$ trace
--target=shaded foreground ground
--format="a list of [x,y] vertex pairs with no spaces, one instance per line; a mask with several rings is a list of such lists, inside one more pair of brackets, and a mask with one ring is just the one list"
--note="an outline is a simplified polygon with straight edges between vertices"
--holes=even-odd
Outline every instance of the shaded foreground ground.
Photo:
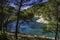
[[[23,33],[20,34],[19,32],[18,36],[18,40],[54,40],[54,38],[50,39],[52,38],[48,38],[40,36],[39,37],[36,35],[31,35],[21,34]],[[7,33],[7,35],[8,39],[13,40],[15,40],[15,36],[14,35],[16,34],[12,33]]]

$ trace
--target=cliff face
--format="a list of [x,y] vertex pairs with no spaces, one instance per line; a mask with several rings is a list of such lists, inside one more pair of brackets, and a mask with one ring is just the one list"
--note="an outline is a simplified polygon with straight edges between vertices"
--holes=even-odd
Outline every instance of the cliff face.
[[37,21],[35,22],[42,23],[48,24],[49,22],[49,21],[44,19],[41,14],[40,16],[35,15],[34,17],[39,19],[35,20]]

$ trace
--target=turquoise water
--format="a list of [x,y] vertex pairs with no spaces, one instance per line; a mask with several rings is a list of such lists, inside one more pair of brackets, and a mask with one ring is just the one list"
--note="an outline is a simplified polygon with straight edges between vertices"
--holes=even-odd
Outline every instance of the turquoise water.
[[[54,33],[50,33],[50,32],[45,34],[41,33],[43,32],[44,25],[38,23],[34,21],[35,22],[31,21],[27,22],[25,20],[22,24],[22,21],[19,21],[19,32],[25,33],[25,34],[38,35],[39,36],[40,35],[41,36],[52,37],[50,38],[54,37]],[[8,24],[8,30],[12,32],[16,31],[15,30],[16,24],[16,22],[11,22],[13,23]],[[60,37],[60,34],[59,35]]]

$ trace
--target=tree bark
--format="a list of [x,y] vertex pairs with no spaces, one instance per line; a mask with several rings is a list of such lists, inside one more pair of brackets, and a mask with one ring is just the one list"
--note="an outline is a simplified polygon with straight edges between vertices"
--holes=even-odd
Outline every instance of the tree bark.
[[56,10],[57,15],[56,20],[57,18],[57,24],[55,34],[55,40],[58,40],[58,27],[59,29],[58,24],[58,3],[56,4],[56,8],[57,12]]
[[1,33],[5,32],[3,30],[3,0],[1,0],[1,10],[2,10],[0,14],[1,16],[1,20],[0,18],[1,22],[1,28],[2,32]]
[[19,10],[18,8],[17,18],[16,25],[15,36],[16,40],[18,40],[18,35],[17,37],[18,33],[18,31],[19,27],[18,29],[19,20],[19,16],[22,4],[22,0],[21,1],[19,6],[18,4]]

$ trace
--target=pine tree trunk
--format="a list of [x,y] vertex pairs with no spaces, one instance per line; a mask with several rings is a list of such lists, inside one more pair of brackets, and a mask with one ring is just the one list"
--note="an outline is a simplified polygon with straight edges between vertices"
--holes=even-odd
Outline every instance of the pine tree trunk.
[[18,40],[18,36],[16,35],[18,35],[18,31],[19,27],[18,29],[19,20],[19,16],[22,4],[22,0],[21,0],[18,11],[17,16],[16,27],[15,35],[16,39],[17,40]]
[[57,15],[56,20],[57,18],[57,23],[55,35],[55,40],[58,40],[58,4],[57,2],[56,8],[57,12],[56,10]]
[[1,14],[1,24],[2,34],[4,32],[3,29],[4,31],[3,26],[3,0],[1,0],[1,11],[2,9]]

